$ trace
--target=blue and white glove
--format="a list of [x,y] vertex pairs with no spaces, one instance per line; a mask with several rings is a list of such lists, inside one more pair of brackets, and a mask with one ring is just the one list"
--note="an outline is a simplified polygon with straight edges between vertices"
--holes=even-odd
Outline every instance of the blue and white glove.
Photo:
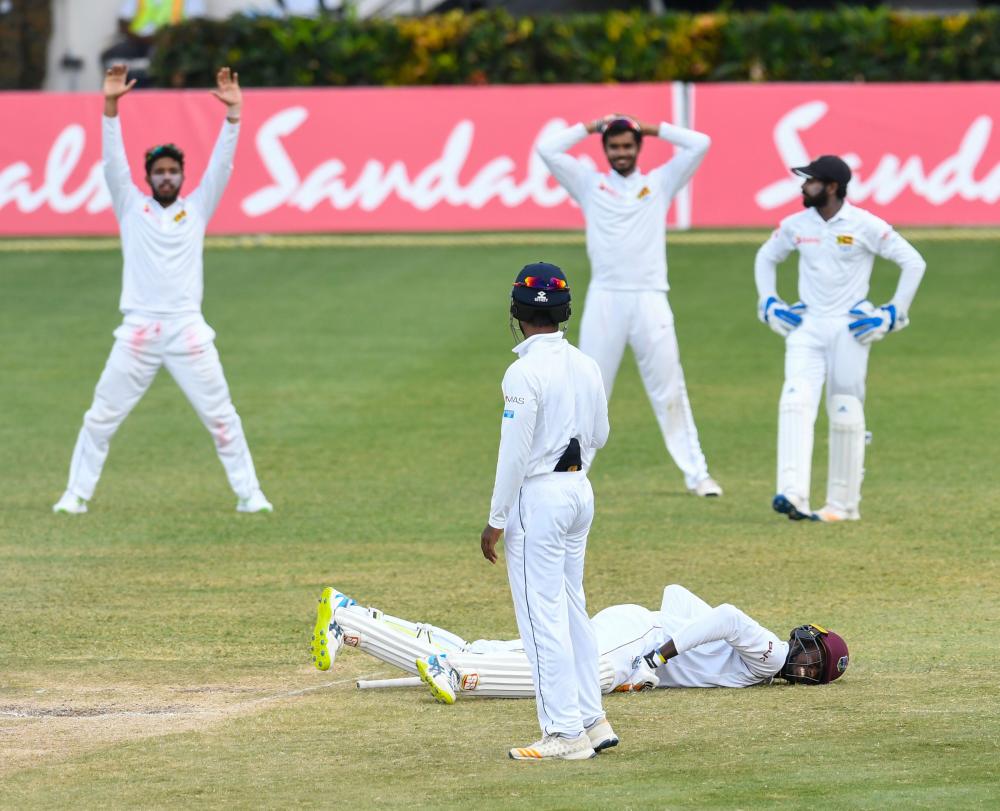
[[862,300],[855,304],[848,313],[856,318],[847,326],[858,342],[865,345],[883,339],[889,332],[897,332],[909,324],[905,314],[901,314],[897,312],[895,305],[889,304],[876,308],[869,300]]
[[774,331],[783,337],[787,336],[802,323],[802,316],[806,310],[806,305],[800,301],[790,307],[786,302],[772,295],[761,303],[758,314],[761,321],[767,324]]

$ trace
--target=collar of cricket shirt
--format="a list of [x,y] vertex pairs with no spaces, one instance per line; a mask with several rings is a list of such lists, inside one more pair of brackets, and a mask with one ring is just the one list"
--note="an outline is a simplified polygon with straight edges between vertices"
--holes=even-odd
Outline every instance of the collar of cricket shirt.
[[522,357],[529,352],[531,348],[541,343],[556,343],[562,340],[564,334],[561,330],[551,333],[542,333],[534,335],[524,340],[515,346],[511,351]]

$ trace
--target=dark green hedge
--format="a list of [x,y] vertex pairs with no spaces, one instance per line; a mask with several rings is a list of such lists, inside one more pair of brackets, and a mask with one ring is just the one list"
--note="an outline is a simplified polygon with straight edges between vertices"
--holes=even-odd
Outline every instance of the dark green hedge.
[[659,16],[612,11],[602,15],[513,17],[503,11],[455,13],[421,18],[320,20],[234,17],[226,21],[196,20],[159,32],[153,69],[159,86],[205,86],[219,64],[235,66],[252,86],[304,86],[551,83],[556,82],[713,81],[914,81],[995,80],[1000,78],[1000,11],[995,9],[945,16],[845,7],[829,11],[798,11],[777,7],[765,13],[670,14]]

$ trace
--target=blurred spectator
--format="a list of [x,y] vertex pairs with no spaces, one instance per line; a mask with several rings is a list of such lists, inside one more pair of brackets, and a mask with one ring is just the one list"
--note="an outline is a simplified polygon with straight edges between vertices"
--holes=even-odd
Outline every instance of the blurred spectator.
[[131,77],[137,79],[137,87],[149,86],[150,80],[148,72],[152,53],[152,44],[155,32],[165,26],[175,25],[185,20],[205,15],[205,0],[123,0],[119,8],[118,17],[119,31],[125,38],[101,54],[102,68],[106,69],[115,63],[127,65]]
[[52,29],[52,16],[50,0],[0,0],[0,90],[19,89],[40,89],[46,73],[47,51]]

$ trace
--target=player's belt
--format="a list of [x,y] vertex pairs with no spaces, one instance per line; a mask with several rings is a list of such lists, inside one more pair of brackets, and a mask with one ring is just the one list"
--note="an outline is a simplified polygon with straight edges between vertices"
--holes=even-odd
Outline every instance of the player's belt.
[[554,472],[575,472],[583,470],[580,446],[578,439],[572,438],[554,468]]

